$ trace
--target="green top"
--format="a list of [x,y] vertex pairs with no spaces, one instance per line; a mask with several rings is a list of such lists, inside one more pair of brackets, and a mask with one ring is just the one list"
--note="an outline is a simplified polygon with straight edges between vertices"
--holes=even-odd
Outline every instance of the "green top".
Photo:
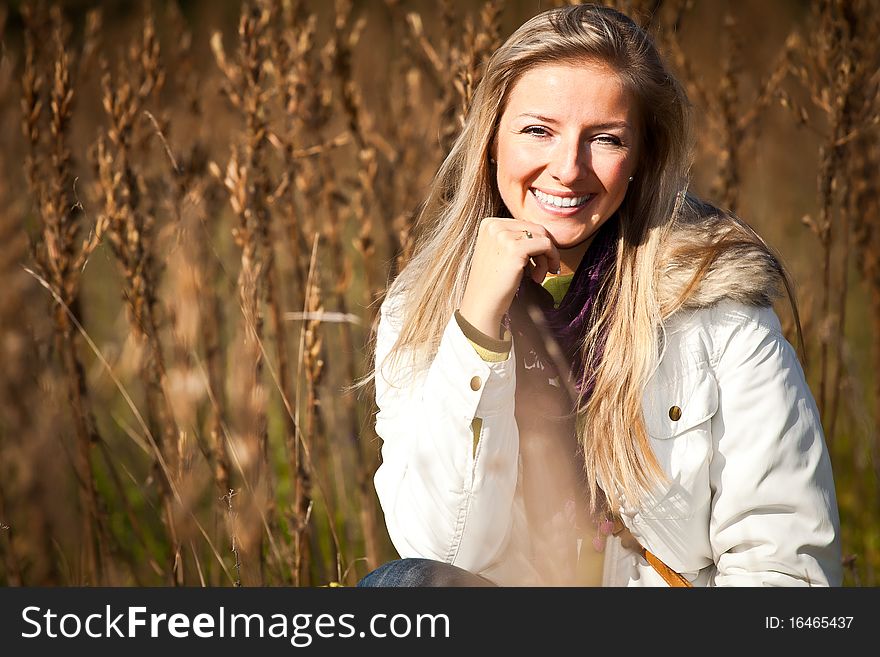
[[558,308],[567,291],[574,276],[574,273],[563,275],[546,277],[542,283],[543,287],[549,291],[553,297],[554,301],[554,308]]

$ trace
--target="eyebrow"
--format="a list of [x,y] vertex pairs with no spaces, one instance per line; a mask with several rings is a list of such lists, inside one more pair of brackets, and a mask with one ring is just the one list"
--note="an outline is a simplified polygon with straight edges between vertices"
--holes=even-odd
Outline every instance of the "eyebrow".
[[[611,121],[603,123],[593,124],[590,127],[594,129],[602,130],[616,128],[623,128],[627,129],[631,128],[630,124],[626,121]],[[516,117],[517,119],[524,118],[532,118],[545,123],[552,124],[557,124],[560,122],[553,118],[538,114],[526,112],[521,114]]]

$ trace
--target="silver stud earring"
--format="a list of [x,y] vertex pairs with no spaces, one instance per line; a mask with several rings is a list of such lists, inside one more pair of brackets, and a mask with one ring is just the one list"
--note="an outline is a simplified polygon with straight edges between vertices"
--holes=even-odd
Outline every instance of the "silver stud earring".
[[496,164],[496,160],[492,157],[489,157],[489,163],[494,166]]
[[628,182],[632,182],[634,179],[634,177],[633,176],[629,176],[628,180],[630,181]]

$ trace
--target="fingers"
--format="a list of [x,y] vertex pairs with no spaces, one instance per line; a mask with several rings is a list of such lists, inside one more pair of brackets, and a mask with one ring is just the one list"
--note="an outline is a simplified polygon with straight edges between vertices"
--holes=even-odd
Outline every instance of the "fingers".
[[554,243],[552,251],[547,253],[547,265],[549,273],[559,274],[561,270],[561,258],[559,252]]
[[[532,257],[537,266],[533,273],[538,283],[542,282],[547,273],[559,273],[561,263],[559,251],[546,229],[539,225],[531,225],[536,229],[528,228],[522,229],[520,238],[523,242],[521,246],[526,249],[527,254]],[[539,270],[543,272],[540,279],[536,278]]]
[[558,273],[560,265],[560,258],[558,250],[549,235],[537,235],[530,231],[532,237],[528,237],[528,233],[521,231],[523,235],[516,237],[516,248],[521,249],[527,264],[530,260],[534,266],[530,268],[530,275],[537,283],[541,284],[549,272]]
[[530,274],[531,277],[536,283],[541,284],[549,271],[549,262],[548,257],[544,254],[540,254],[532,257],[534,265]]
[[[543,256],[543,265],[538,268],[545,274],[549,272],[558,273],[561,264],[559,252],[551,236],[545,227],[539,224],[507,218],[488,217],[482,221],[480,227],[480,234],[485,233],[490,240],[497,243],[506,243],[509,249],[518,255],[521,260],[521,266],[525,266],[528,262],[529,257]],[[534,276],[538,276],[538,270],[533,271]],[[538,282],[543,281],[543,276]]]

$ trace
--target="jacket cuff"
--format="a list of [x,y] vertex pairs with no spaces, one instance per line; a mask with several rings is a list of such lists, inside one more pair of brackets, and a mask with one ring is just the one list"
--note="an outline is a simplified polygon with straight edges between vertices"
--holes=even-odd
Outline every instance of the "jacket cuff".
[[498,362],[506,360],[509,356],[512,340],[509,330],[505,328],[503,338],[497,339],[487,335],[472,325],[456,310],[454,314],[457,323],[462,332],[483,360],[489,362]]
[[[430,397],[436,395],[443,399],[442,404],[454,410],[451,415],[461,414],[469,429],[474,416],[485,418],[506,408],[512,402],[515,383],[515,365],[512,357],[500,362],[487,362],[482,359],[454,319],[450,318],[433,362],[428,371],[423,394]],[[511,346],[511,356],[515,348]]]

